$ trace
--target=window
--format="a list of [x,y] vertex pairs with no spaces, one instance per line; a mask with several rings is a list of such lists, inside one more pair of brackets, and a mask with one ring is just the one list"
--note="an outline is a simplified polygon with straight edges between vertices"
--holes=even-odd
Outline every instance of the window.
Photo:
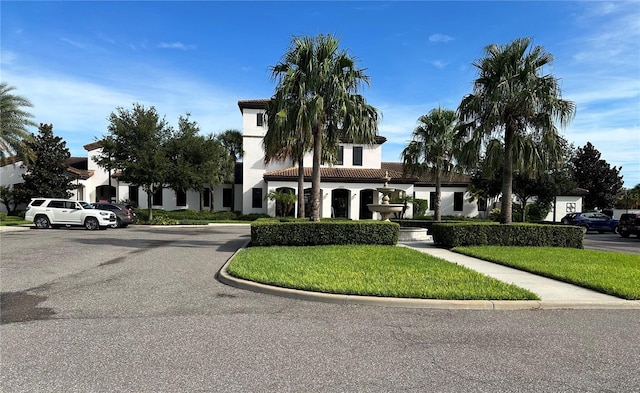
[[454,192],[454,211],[463,211],[463,192]]
[[487,209],[487,201],[485,198],[481,197],[479,197],[477,201],[478,209],[478,211],[486,211]]
[[204,188],[203,195],[203,206],[206,207],[210,207],[211,191],[211,189],[209,188]]
[[338,149],[338,151],[336,165],[344,165],[344,146],[339,146]]
[[262,197],[263,192],[262,188],[253,188],[252,191],[252,208],[262,208],[263,196]]
[[157,206],[162,206],[163,204],[163,189],[164,188],[160,187],[158,188],[157,188],[152,197],[152,205]]
[[258,113],[257,116],[257,121],[256,125],[259,127],[262,127],[264,124],[264,114],[262,113]]
[[186,199],[186,192],[184,191],[176,191],[176,197],[177,203],[176,201],[176,206],[180,206],[183,207],[187,205]]
[[129,186],[129,200],[135,204],[137,206],[139,206],[139,188],[136,186]]
[[429,195],[429,204],[428,208],[430,211],[434,211],[435,210],[436,198],[436,193],[434,192],[430,192]]
[[230,188],[224,188],[223,191],[223,207],[228,207],[229,209],[232,205],[232,189]]
[[356,166],[362,166],[363,162],[363,148],[360,146],[354,146],[353,149],[353,165]]

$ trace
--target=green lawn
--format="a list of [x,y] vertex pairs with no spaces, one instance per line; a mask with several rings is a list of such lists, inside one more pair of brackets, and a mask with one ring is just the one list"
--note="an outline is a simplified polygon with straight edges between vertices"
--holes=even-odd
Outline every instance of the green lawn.
[[351,245],[345,246],[287,247],[251,247],[240,251],[227,269],[232,276],[262,283],[283,287],[328,293],[413,298],[476,300],[528,300],[539,299],[535,294],[513,285],[504,283],[471,270],[407,248],[392,246]]
[[480,246],[482,247],[459,247],[452,250],[467,255],[483,259],[571,283],[601,292],[631,300],[640,300],[640,255],[636,255],[613,252],[565,248]]
[[3,216],[0,220],[0,226],[13,226],[25,224],[33,224],[30,222],[26,221],[20,217],[12,216]]

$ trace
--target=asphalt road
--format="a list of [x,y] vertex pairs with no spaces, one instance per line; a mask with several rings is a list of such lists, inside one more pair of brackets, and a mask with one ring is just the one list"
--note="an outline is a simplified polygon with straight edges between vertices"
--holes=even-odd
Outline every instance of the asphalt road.
[[263,295],[226,286],[215,280],[215,272],[249,237],[248,226],[163,228],[137,227],[105,231],[67,230],[35,230],[0,233],[1,260],[2,320],[0,327],[0,392],[321,392],[352,391],[365,392],[635,392],[640,391],[640,311],[629,310],[479,311],[410,309],[318,303]]
[[640,254],[640,239],[634,235],[627,238],[623,238],[619,235],[614,233],[605,233],[601,234],[596,232],[588,232],[585,236],[584,246],[587,249],[622,252],[627,253]]

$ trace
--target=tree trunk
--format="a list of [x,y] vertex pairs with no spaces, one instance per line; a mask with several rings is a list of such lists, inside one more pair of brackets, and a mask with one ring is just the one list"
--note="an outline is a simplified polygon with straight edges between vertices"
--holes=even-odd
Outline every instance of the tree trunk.
[[437,222],[441,222],[441,185],[440,172],[436,170],[435,177],[435,182],[436,194],[434,210],[435,220]]
[[503,224],[508,224],[512,223],[512,191],[513,169],[513,152],[514,134],[515,132],[511,126],[507,125],[505,132],[505,149],[502,182],[501,222]]
[[304,218],[305,216],[304,191],[304,171],[303,158],[301,157],[298,161],[298,218]]
[[314,145],[313,156],[312,179],[312,208],[311,221],[316,222],[320,220],[320,203],[321,199],[320,190],[320,184],[321,180],[320,171],[322,148],[322,129],[318,124],[314,131]]
[[147,192],[147,197],[148,215],[149,219],[148,217],[149,222],[151,222],[153,218],[152,199],[152,188],[150,188]]
[[199,197],[200,195],[199,202],[199,210],[202,211],[204,210],[204,200],[203,191],[201,188],[199,191]]

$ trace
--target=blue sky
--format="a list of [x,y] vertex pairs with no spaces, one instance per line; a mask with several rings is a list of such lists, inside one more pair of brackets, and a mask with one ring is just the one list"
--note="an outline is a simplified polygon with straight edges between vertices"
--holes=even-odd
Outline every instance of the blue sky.
[[384,115],[378,132],[389,139],[382,148],[384,161],[400,161],[400,152],[409,140],[419,116],[438,106],[455,110],[463,96],[471,92],[476,73],[472,63],[483,56],[483,48],[490,43],[504,44],[520,37],[531,37],[556,58],[549,71],[560,80],[563,98],[577,103],[577,116],[562,134],[578,148],[591,141],[610,165],[621,166],[626,188],[640,183],[640,2],[569,1],[531,2],[441,2],[423,1],[401,2],[224,2],[220,1],[64,2],[1,1],[0,6],[1,79],[34,103],[33,113],[37,123],[54,123],[54,133],[64,139],[73,156],[86,156],[83,146],[107,133],[107,117],[119,106],[130,109],[135,101],[155,108],[175,127],[179,115],[189,112],[204,133],[219,133],[227,129],[242,129],[237,100],[271,97],[275,86],[269,71],[287,49],[293,36],[330,33],[341,38],[341,47],[357,58],[372,80],[362,93]]

